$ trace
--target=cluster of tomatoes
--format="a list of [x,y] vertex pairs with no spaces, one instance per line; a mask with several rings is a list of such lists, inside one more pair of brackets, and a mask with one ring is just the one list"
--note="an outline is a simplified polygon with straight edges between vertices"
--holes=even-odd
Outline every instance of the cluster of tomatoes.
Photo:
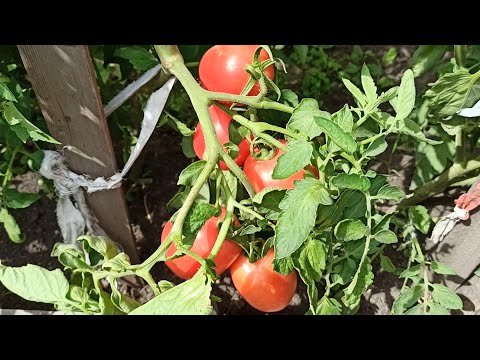
[[[297,275],[294,270],[286,276],[273,271],[274,247],[262,258],[251,264],[243,252],[241,247],[231,240],[226,239],[215,259],[216,269],[218,276],[229,268],[234,286],[249,304],[260,311],[269,312],[280,311],[288,305],[295,293],[297,282]],[[240,95],[250,78],[250,74],[245,71],[245,66],[251,63],[258,45],[216,45],[208,50],[202,58],[199,65],[199,75],[201,84],[206,90]],[[302,170],[286,179],[274,181],[272,174],[278,159],[284,152],[276,148],[275,153],[267,159],[259,159],[250,153],[250,141],[245,137],[238,144],[238,154],[234,160],[242,169],[257,193],[267,188],[290,189],[294,187],[294,181],[302,179],[306,171]],[[213,247],[219,232],[218,223],[225,215],[226,211],[222,207],[222,213],[217,217],[210,218],[199,232],[190,250],[203,258],[207,258]],[[218,140],[223,145],[230,141],[229,128],[232,118],[215,105],[211,105],[209,110]],[[166,262],[167,267],[179,277],[185,279],[193,277],[200,267],[199,262],[190,256],[186,255]],[[205,142],[200,123],[198,123],[193,139],[194,151],[201,160],[205,150]],[[172,224],[169,220],[162,231],[161,242],[166,239],[172,228]],[[275,68],[271,65],[264,70],[265,75],[273,80]],[[254,96],[260,93],[258,80],[247,95]],[[166,253],[167,257],[171,256],[177,251],[173,243]],[[263,48],[260,54],[260,61],[268,60],[269,56]],[[228,170],[226,164],[220,160],[219,164],[222,170]],[[240,226],[239,220],[235,218],[235,225]],[[287,140],[280,140],[285,145]]]

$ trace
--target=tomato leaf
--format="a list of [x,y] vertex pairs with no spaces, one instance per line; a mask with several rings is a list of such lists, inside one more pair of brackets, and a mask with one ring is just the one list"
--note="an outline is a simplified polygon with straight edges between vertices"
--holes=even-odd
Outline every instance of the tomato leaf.
[[450,315],[450,314],[449,310],[442,306],[438,304],[434,303],[430,303],[428,304],[429,310],[428,314],[433,315]]
[[359,190],[365,193],[369,189],[371,185],[370,180],[366,177],[362,175],[354,174],[340,174],[331,178],[330,184],[338,188],[344,188],[348,189]]
[[421,315],[425,314],[424,312],[424,308],[423,304],[418,304],[416,305],[405,312],[404,315]]
[[7,207],[14,209],[25,208],[29,206],[40,198],[40,195],[33,193],[18,192],[16,189],[5,188],[3,190],[3,194],[5,198]]
[[130,46],[126,47],[120,48],[115,51],[115,55],[119,57],[123,58],[129,61],[133,66],[139,70],[144,71],[156,66],[159,62],[156,57],[152,54],[146,49],[142,47],[138,46]]
[[291,130],[296,130],[306,135],[310,140],[320,135],[322,131],[318,126],[314,120],[314,116],[319,116],[328,117],[330,114],[319,109],[318,102],[314,99],[307,98],[302,100],[299,105],[295,108],[292,115],[289,120],[287,124],[287,128]]
[[350,133],[344,131],[341,127],[331,120],[321,117],[316,116],[314,119],[317,124],[322,131],[328,136],[329,140],[334,142],[335,144],[349,153],[355,152],[357,148],[357,144],[354,139]]
[[122,293],[117,289],[117,287],[112,284],[111,288],[112,290],[111,297],[111,301],[114,306],[119,310],[127,314],[139,307],[142,305],[137,301]]
[[193,186],[204,167],[207,162],[203,160],[199,160],[189,165],[180,173],[177,185]]
[[427,209],[424,206],[418,205],[417,206],[409,207],[408,212],[409,219],[415,227],[418,230],[424,234],[427,234],[430,228],[431,221],[432,221]]
[[[220,212],[220,208],[217,208],[207,203],[203,202],[195,202],[192,206],[187,215],[184,222],[183,227],[183,233],[184,237],[182,241],[184,245],[192,245],[197,235],[199,230],[204,226],[206,221],[214,216],[217,216]],[[172,223],[174,223],[178,212],[171,218]]]
[[324,296],[319,302],[317,307],[316,314],[319,315],[341,315],[341,305],[337,300],[333,298],[331,299],[327,297]]
[[[106,237],[98,236],[85,235],[78,238],[78,241],[82,242],[84,248],[90,255],[91,253],[90,249],[92,249],[102,256],[106,260],[112,259],[118,254],[118,250],[116,244],[112,241]],[[93,262],[92,265],[96,265]]]
[[82,251],[76,246],[72,244],[56,243],[52,250],[51,256],[57,257],[59,262],[67,269],[91,269],[91,267],[87,264],[84,252]]
[[313,154],[313,148],[312,144],[304,139],[299,139],[297,140],[291,140],[288,144],[288,151],[283,154],[279,157],[276,165],[272,174],[272,178],[278,180],[285,179],[296,173],[302,169],[311,162],[312,152]]
[[356,101],[362,108],[366,106],[367,101],[366,96],[362,93],[358,87],[353,84],[350,80],[343,78],[341,79],[348,90],[354,97]]
[[344,219],[335,226],[334,234],[337,239],[341,241],[347,241],[358,240],[366,236],[369,231],[367,226],[360,220]]
[[361,83],[369,104],[374,103],[377,99],[377,87],[376,87],[372,77],[371,78],[370,72],[368,68],[365,63],[364,63],[362,67],[361,74]]
[[345,289],[345,293],[342,299],[346,306],[351,306],[357,304],[365,290],[373,283],[374,275],[372,271],[372,267],[368,258],[365,258],[360,265],[359,268],[355,274],[353,279],[349,286]]
[[14,217],[10,214],[6,208],[1,208],[0,213],[0,223],[3,223],[3,225],[8,236],[9,236],[10,240],[16,243],[20,243],[24,241],[24,239],[22,236],[21,231]]
[[406,195],[405,194],[399,187],[395,186],[385,185],[379,190],[376,196],[380,199],[385,200],[390,200],[399,201],[403,199]]
[[432,261],[431,266],[431,267],[434,272],[438,274],[449,275],[457,275],[456,271],[450,266],[442,263],[440,262]]
[[162,293],[146,303],[129,313],[129,315],[209,315],[213,310],[210,299],[211,285],[206,276],[202,274],[194,277]]
[[419,274],[421,269],[421,264],[416,264],[418,265],[411,266],[411,267],[404,270],[399,276],[401,278],[411,278]]
[[333,274],[332,278],[334,282],[338,282],[339,284],[344,285],[350,282],[355,274],[357,269],[357,264],[353,259],[348,258],[341,260],[335,265],[333,270],[334,274]]
[[476,99],[475,98],[480,86],[480,82],[474,78],[466,68],[459,68],[452,73],[448,73],[439,78],[434,84],[431,84],[431,88],[425,92],[424,97],[430,99],[429,107],[441,118],[445,118],[454,114],[462,108],[471,106]]
[[293,260],[291,256],[290,256],[280,259],[274,259],[272,265],[273,263],[273,270],[277,272],[284,275],[288,275],[294,268],[294,264]]
[[61,144],[59,142],[49,135],[44,132],[34,125],[23,116],[18,110],[12,102],[8,102],[3,105],[3,113],[4,117],[20,139],[25,143],[29,136],[35,141],[43,141],[55,144]]
[[[129,256],[125,253],[122,252],[117,255],[111,259],[102,264],[102,268],[109,271],[116,271],[118,272],[125,271],[127,267],[131,265]],[[163,255],[159,258],[162,260],[166,257]]]
[[305,243],[301,249],[297,260],[299,265],[298,268],[301,269],[302,277],[310,281],[316,282],[320,281],[322,273],[326,266],[326,262],[327,252],[326,245],[321,241],[313,239],[308,239]]
[[281,211],[275,231],[276,233],[274,244],[275,244],[275,258],[283,258],[290,255],[302,245],[306,240],[315,223],[319,204],[329,205],[333,202],[327,190],[323,187],[321,182],[313,178],[308,178],[303,180],[295,181],[295,188],[287,191],[286,195],[279,205]]
[[0,78],[0,98],[2,98],[8,101],[18,102],[14,95],[9,89],[5,83],[4,84]]
[[29,301],[48,303],[54,303],[64,301],[69,288],[68,282],[60,269],[49,271],[36,265],[29,264],[21,267],[0,267],[0,281],[7,289]]
[[461,310],[463,307],[463,302],[461,298],[454,292],[447,287],[443,285],[439,284],[432,284],[433,290],[432,295],[434,300],[444,307],[448,309],[456,309]]
[[414,305],[419,300],[422,293],[422,288],[420,285],[416,285],[413,287],[408,289],[401,293],[399,297],[395,301],[392,308],[393,314],[398,315],[405,313],[405,311]]
[[443,57],[450,46],[442,45],[420,45],[416,50],[413,55],[411,59],[409,60],[409,64],[415,77],[417,77],[428,71],[438,64]]
[[413,72],[409,69],[405,71],[405,72],[401,80],[400,86],[398,90],[395,121],[407,118],[406,117],[410,114],[414,107],[415,103],[415,98],[416,94],[414,80]]
[[372,157],[374,157],[382,153],[387,149],[388,145],[386,141],[385,140],[385,136],[381,136],[370,143],[368,147],[365,152],[365,156]]
[[381,266],[386,272],[388,272],[392,273],[396,271],[396,268],[391,261],[391,260],[389,257],[382,254],[380,254]]
[[277,220],[280,214],[281,210],[279,206],[280,203],[285,196],[286,190],[281,190],[270,188],[266,188],[261,191],[254,196],[252,200],[253,202],[259,204],[255,206],[257,211],[264,215],[267,219],[272,220]]
[[344,105],[344,107],[340,110],[332,115],[332,118],[335,123],[337,123],[341,129],[350,134],[353,128],[353,116],[350,110],[348,105]]
[[405,119],[399,122],[399,124],[400,124],[397,132],[408,135],[419,141],[424,142],[428,144],[434,145],[438,145],[443,143],[442,141],[438,141],[427,138],[422,131],[418,125],[413,121],[409,119]]
[[393,231],[389,230],[381,230],[375,234],[373,239],[383,244],[390,244],[398,242],[398,239],[396,235]]
[[292,90],[288,89],[284,89],[282,90],[281,91],[281,95],[282,93],[281,100],[285,103],[289,105],[294,107],[298,106],[298,95],[293,92]]

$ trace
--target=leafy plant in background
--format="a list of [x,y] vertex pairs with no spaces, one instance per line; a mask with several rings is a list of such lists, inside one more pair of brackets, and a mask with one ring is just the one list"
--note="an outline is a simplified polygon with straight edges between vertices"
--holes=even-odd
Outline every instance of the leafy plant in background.
[[12,184],[13,178],[30,170],[38,170],[43,156],[40,146],[59,143],[45,132],[45,123],[39,112],[31,87],[25,79],[25,70],[17,64],[21,64],[16,47],[12,46],[0,46],[0,53],[0,196],[0,221],[11,241],[19,243],[24,241],[21,230],[10,210],[25,208],[29,206],[40,198],[39,194],[34,193],[18,192]]

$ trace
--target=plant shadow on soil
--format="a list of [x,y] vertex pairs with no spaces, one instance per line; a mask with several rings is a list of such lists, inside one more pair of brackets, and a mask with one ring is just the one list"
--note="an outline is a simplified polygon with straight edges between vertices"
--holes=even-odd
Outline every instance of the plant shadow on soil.
[[[171,215],[165,206],[178,189],[176,184],[179,174],[189,161],[184,156],[181,149],[181,137],[173,131],[161,129],[155,132],[129,176],[130,179],[137,177],[145,168],[150,172],[144,176],[151,178],[151,184],[128,180],[123,184],[127,196],[132,226],[141,260],[146,259],[158,247],[162,228]],[[28,208],[11,211],[24,234],[26,241],[20,245],[9,241],[3,227],[0,227],[0,259],[4,265],[20,266],[32,263],[49,269],[62,268],[56,259],[50,256],[54,243],[62,241],[55,214],[55,202],[44,197]],[[391,274],[381,271],[378,258],[373,264],[376,277],[371,288],[362,299],[358,314],[388,314],[402,284],[401,280]],[[213,286],[213,294],[221,298],[221,302],[215,304],[217,314],[234,314],[258,315],[263,313],[254,309],[243,300],[235,289],[227,271]],[[390,179],[391,183],[405,189],[410,182],[414,165],[413,156],[396,151],[391,163],[396,165],[397,175]],[[26,301],[10,292],[0,284],[0,308],[11,309],[54,310],[51,305]],[[298,281],[297,292],[287,308],[275,314],[303,315],[308,309],[308,300],[305,286],[302,281]],[[37,173],[28,173],[16,179],[19,191],[34,192],[38,191],[37,181],[39,177]],[[174,276],[162,262],[152,269],[152,275],[156,280],[165,279],[178,284],[182,280]],[[336,108],[325,110],[334,111],[351,99],[343,89],[330,95],[331,101],[324,102]],[[138,288],[124,288],[132,296],[143,303],[153,296],[148,285]],[[396,265],[401,265],[406,261],[402,255],[390,247],[386,253]],[[383,46],[376,49],[380,55],[390,46]],[[375,170],[381,173],[387,173],[384,165]],[[405,63],[397,65],[398,72],[405,68]]]

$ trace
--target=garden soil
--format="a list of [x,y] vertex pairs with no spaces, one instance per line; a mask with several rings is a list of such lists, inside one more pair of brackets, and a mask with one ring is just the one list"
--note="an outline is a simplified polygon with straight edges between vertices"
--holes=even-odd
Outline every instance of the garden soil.
[[[145,259],[158,247],[163,226],[171,214],[166,210],[166,203],[170,200],[177,190],[176,182],[181,171],[188,163],[181,150],[181,137],[172,131],[163,128],[156,131],[145,148],[138,164],[132,170],[131,174],[138,174],[135,182],[127,180],[124,185],[130,213],[132,227],[141,259]],[[49,269],[62,268],[56,259],[50,256],[53,245],[62,240],[55,213],[55,201],[44,197],[27,209],[11,210],[26,238],[24,243],[16,244],[9,241],[4,230],[0,227],[0,260],[4,265],[20,266],[32,263]],[[389,314],[392,304],[400,289],[402,282],[392,274],[382,272],[377,258],[374,263],[375,282],[360,303],[358,314],[364,315],[381,314]],[[213,288],[213,294],[221,298],[221,302],[215,304],[215,312],[220,315],[257,315],[264,314],[254,309],[245,302],[235,289],[227,271],[216,283]],[[396,152],[391,160],[391,183],[406,189],[412,176],[414,165],[414,160],[411,154]],[[54,310],[51,305],[26,301],[10,292],[0,284],[0,308],[9,309]],[[308,309],[308,300],[304,283],[299,280],[297,291],[289,306],[282,311],[274,314],[304,314]],[[28,173],[15,179],[18,191],[37,192],[39,175],[35,173]],[[412,46],[401,47],[398,60],[388,71],[399,79],[413,50]],[[351,99],[342,89],[329,95],[329,100],[325,102],[327,111],[335,111]],[[148,286],[133,287],[124,283],[124,290],[143,303],[151,298],[152,294]],[[152,276],[157,280],[164,279],[177,283],[182,281],[175,276],[161,262],[152,269]],[[404,256],[390,247],[387,253],[395,265],[404,265]],[[375,170],[385,173],[389,170],[384,163],[377,163]],[[381,55],[388,47],[370,46]],[[451,204],[451,197],[435,205]],[[429,80],[421,79],[423,87]],[[143,173],[143,182],[138,175]],[[142,172],[148,169],[148,173]]]

